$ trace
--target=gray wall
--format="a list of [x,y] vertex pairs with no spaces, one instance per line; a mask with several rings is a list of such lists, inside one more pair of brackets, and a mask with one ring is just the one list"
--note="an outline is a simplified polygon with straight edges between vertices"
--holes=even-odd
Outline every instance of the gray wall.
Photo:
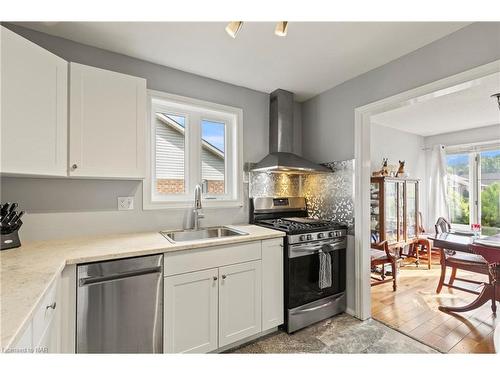
[[[98,234],[177,228],[184,226],[188,223],[188,210],[164,210],[142,211],[142,182],[134,181],[117,181],[61,179],[1,178],[1,201],[17,201],[28,213],[23,220],[25,224],[21,231],[22,240],[60,238]],[[244,161],[257,162],[268,153],[269,94],[218,81],[77,43],[10,24],[3,24],[15,32],[67,60],[146,78],[148,88],[237,107],[243,108],[244,136]],[[243,223],[248,221],[248,209],[245,198],[245,208],[207,209],[203,224],[210,225],[225,223]],[[117,211],[117,196],[135,196],[135,207],[133,211]],[[300,105],[296,105],[296,133],[300,136]],[[301,142],[300,137],[295,141],[298,148]]]
[[354,158],[354,109],[361,106],[423,85],[496,60],[500,58],[500,23],[475,23],[400,58],[335,87],[303,103],[302,108],[302,123],[303,139],[302,150],[303,156],[318,162],[349,159]]

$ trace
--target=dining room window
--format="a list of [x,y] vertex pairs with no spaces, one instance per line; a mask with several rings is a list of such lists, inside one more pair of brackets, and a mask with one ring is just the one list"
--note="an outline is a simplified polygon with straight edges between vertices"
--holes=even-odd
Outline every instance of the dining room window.
[[447,174],[447,196],[451,222],[454,227],[464,228],[477,223],[481,224],[482,233],[486,235],[492,235],[500,233],[500,143],[449,147],[446,152]]

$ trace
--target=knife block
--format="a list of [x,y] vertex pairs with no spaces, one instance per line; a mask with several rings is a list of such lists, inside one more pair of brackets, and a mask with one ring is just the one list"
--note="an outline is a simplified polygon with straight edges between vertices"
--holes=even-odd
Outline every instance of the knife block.
[[21,245],[19,237],[18,230],[16,230],[12,232],[7,234],[0,234],[0,249],[1,251],[9,249],[14,248],[20,247]]

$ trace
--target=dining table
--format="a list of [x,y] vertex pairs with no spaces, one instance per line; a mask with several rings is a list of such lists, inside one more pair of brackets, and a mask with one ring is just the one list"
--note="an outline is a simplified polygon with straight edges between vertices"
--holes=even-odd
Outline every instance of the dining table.
[[453,312],[457,313],[469,311],[477,308],[483,305],[489,301],[492,301],[492,311],[496,313],[496,301],[500,301],[500,286],[496,285],[500,277],[500,234],[489,236],[483,236],[477,237],[450,232],[443,232],[428,238],[433,241],[435,247],[448,250],[472,253],[482,256],[488,264],[488,269],[491,276],[491,283],[485,283],[482,290],[476,299],[467,305],[458,307],[454,306],[438,306],[439,310],[445,312]]

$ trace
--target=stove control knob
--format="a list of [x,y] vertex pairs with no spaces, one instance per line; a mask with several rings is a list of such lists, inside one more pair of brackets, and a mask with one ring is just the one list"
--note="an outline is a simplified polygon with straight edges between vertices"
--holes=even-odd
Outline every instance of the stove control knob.
[[309,234],[306,236],[307,240],[312,240],[312,236],[313,235]]
[[324,233],[319,233],[318,236],[319,239],[324,238]]
[[329,232],[328,235],[328,237],[334,237],[335,235],[335,233],[333,232]]
[[306,236],[304,235],[300,235],[299,238],[300,241],[302,241],[306,240]]

